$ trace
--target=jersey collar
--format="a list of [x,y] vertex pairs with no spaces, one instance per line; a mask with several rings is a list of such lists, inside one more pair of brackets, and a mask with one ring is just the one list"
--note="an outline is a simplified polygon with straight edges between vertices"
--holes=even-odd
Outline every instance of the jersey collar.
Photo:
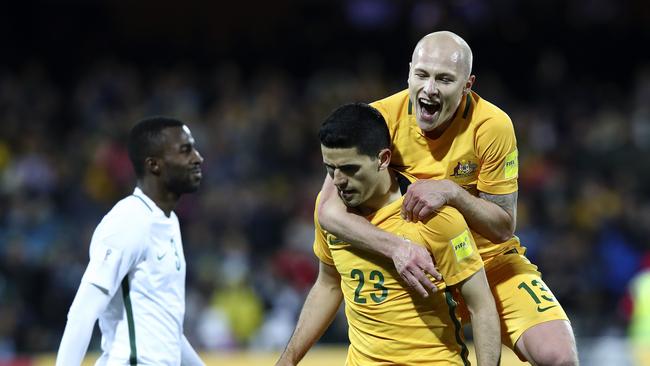
[[133,192],[133,196],[140,199],[143,203],[151,212],[159,214],[164,215],[164,212],[157,206],[155,202],[148,197],[139,187],[135,187],[134,191]]

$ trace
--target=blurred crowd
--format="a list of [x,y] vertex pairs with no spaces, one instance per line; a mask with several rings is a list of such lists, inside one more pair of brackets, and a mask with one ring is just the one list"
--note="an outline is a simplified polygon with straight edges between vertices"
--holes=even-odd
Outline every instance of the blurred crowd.
[[[278,46],[292,65],[304,63],[299,70],[279,65],[283,60],[265,63],[265,50],[245,49],[254,62],[221,61],[211,65],[164,61],[156,68],[124,58],[107,56],[79,61],[80,68],[62,71],[64,63],[22,62],[0,68],[0,358],[56,350],[65,325],[66,315],[88,260],[88,245],[95,226],[116,201],[133,191],[134,177],[126,151],[126,136],[133,123],[148,115],[170,115],[188,123],[205,160],[203,185],[197,193],[183,197],[176,211],[180,219],[187,262],[187,302],[185,332],[199,350],[276,349],[283,346],[292,332],[298,312],[317,273],[317,260],[312,253],[314,200],[324,178],[317,133],[321,121],[340,104],[356,101],[374,101],[406,87],[406,63],[414,42],[393,46],[401,61],[399,68],[377,56],[388,49],[365,54],[349,41],[336,53],[319,50],[318,42],[328,38],[332,13],[298,42]],[[410,22],[416,39],[434,26],[468,24],[474,32],[470,44],[485,47],[474,56],[478,79],[474,90],[506,111],[513,120],[518,140],[520,166],[517,235],[570,317],[578,337],[625,334],[635,304],[628,285],[650,265],[650,163],[650,66],[637,58],[612,54],[617,38],[599,39],[605,69],[580,58],[579,41],[589,40],[591,26],[607,24],[629,35],[650,23],[615,20],[625,11],[626,19],[645,19],[610,0],[595,1],[600,6],[580,6],[587,1],[571,1],[561,9],[579,36],[565,37],[566,28],[544,28],[546,15],[557,15],[543,2],[526,3],[529,24],[509,13],[512,1],[493,1],[494,9],[470,0],[443,7],[436,2],[418,1],[399,6],[387,1],[345,1],[342,12],[361,40],[372,30],[385,35],[402,22]],[[322,340],[345,343],[347,334],[341,313]],[[489,43],[483,31],[502,18],[509,20],[497,28],[502,40]],[[295,2],[314,11],[304,13],[312,20],[327,2]],[[530,43],[539,42],[510,58],[509,47]],[[558,45],[541,42],[547,35],[565,42]],[[287,53],[299,44],[313,52]],[[100,340],[95,336],[91,346],[97,350]],[[491,46],[491,56],[481,56]],[[329,66],[333,59],[345,61]],[[642,11],[644,4],[633,2]]]
[[[188,265],[186,333],[199,349],[212,350],[246,347],[269,349],[281,347],[289,337],[304,298],[315,278],[318,263],[310,251],[313,238],[313,202],[324,177],[316,131],[321,121],[335,106],[352,101],[373,101],[405,86],[378,73],[321,69],[306,78],[297,79],[279,70],[264,70],[250,78],[234,63],[224,62],[208,72],[180,66],[148,73],[118,61],[104,60],[87,69],[76,81],[64,87],[52,81],[45,68],[33,63],[15,72],[0,72],[0,315],[0,356],[56,350],[66,319],[66,314],[87,263],[89,239],[102,216],[117,200],[133,191],[134,177],[124,144],[129,129],[140,117],[161,114],[179,117],[190,125],[204,159],[205,178],[199,193],[184,197],[176,210],[180,218]],[[528,249],[529,258],[540,267],[547,282],[570,315],[579,337],[624,331],[626,305],[619,308],[631,278],[640,271],[642,255],[650,253],[646,239],[650,234],[650,165],[643,161],[650,149],[650,110],[644,101],[650,100],[650,72],[638,69],[635,88],[624,92],[611,91],[612,85],[572,85],[561,100],[521,101],[515,91],[507,92],[495,74],[479,75],[476,91],[508,112],[514,121],[520,150],[520,186],[517,234]],[[344,320],[339,316],[324,341],[346,341]],[[603,94],[579,92],[584,87],[603,88]]]

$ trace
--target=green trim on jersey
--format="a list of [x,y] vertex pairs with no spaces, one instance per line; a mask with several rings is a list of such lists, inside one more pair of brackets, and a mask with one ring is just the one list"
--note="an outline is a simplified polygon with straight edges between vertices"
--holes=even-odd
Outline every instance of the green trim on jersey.
[[149,206],[143,198],[137,195],[133,194],[132,196],[136,197],[141,200],[143,204],[152,212],[153,212],[152,208]]
[[464,119],[468,117],[467,116],[469,112],[471,105],[471,100],[470,93],[468,93],[466,99],[466,104],[465,109],[463,113],[463,117]]
[[452,295],[449,289],[445,289],[445,297],[449,310],[449,314],[452,321],[454,325],[456,341],[461,348],[461,358],[465,366],[470,366],[471,364],[468,358],[468,349],[461,336],[462,327],[458,319],[455,314],[455,310],[457,306],[457,304]]
[[125,307],[127,320],[129,337],[130,349],[129,365],[133,366],[137,365],[137,351],[136,342],[135,327],[132,306],[130,298],[130,288],[127,274],[122,281],[123,302]]
[[408,115],[412,115],[413,111],[412,113],[412,103],[409,97],[408,108]]

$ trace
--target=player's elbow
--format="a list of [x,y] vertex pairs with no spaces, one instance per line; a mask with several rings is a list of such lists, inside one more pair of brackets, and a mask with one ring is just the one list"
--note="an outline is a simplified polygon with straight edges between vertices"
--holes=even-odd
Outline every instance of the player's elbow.
[[497,232],[494,237],[491,241],[496,244],[498,244],[506,242],[511,239],[514,235],[514,230],[513,230],[508,229]]
[[514,236],[515,226],[514,222],[511,220],[505,220],[499,225],[495,225],[491,231],[486,237],[487,239],[496,244],[504,243],[509,240]]
[[319,223],[324,230],[328,231],[332,231],[335,224],[335,218],[341,214],[337,212],[337,207],[327,200],[321,200],[317,208],[318,218]]
[[492,296],[483,300],[480,304],[476,304],[473,306],[468,305],[468,311],[472,320],[476,319],[491,320],[498,322],[499,317],[494,300]]
[[486,279],[483,270],[482,270],[469,279],[460,290],[463,296],[469,312],[472,319],[478,318],[485,319],[498,319],[497,309],[494,298]]

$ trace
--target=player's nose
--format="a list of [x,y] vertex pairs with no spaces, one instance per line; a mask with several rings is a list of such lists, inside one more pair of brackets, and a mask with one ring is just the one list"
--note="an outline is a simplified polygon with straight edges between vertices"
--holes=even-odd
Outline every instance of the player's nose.
[[339,188],[344,188],[347,184],[347,179],[337,168],[334,172],[333,177],[333,183]]
[[437,94],[437,85],[434,78],[429,78],[431,79],[427,80],[424,86],[424,92],[429,96]]
[[195,149],[194,152],[194,156],[193,163],[195,163],[202,164],[204,161],[204,159],[198,150]]

